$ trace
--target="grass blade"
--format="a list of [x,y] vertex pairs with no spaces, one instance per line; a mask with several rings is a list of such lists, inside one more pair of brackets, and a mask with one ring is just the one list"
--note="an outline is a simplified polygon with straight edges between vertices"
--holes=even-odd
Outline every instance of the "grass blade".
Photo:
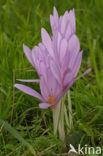
[[30,152],[35,156],[36,154],[36,153],[33,147],[20,135],[17,130],[16,130],[9,124],[5,121],[1,119],[0,120],[0,126],[4,125],[3,126],[11,135],[12,133],[12,137],[13,136],[18,140],[29,149]]

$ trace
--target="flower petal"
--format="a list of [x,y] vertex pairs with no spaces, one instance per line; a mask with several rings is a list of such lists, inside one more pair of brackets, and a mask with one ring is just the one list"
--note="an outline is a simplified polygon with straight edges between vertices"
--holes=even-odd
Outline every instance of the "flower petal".
[[82,57],[82,52],[78,53],[78,54],[76,58],[76,61],[75,62],[72,70],[74,77],[76,76],[80,68]]
[[43,76],[41,76],[40,81],[40,87],[41,93],[44,99],[47,101],[49,94],[48,96],[49,93],[47,84]]
[[72,80],[73,76],[72,72],[68,72],[65,77],[64,80],[64,87],[66,85]]
[[69,24],[70,24],[72,29],[72,33],[75,33],[76,29],[76,24],[75,20],[76,22],[75,17],[75,10],[73,8],[71,11],[70,9],[69,16]]
[[54,16],[50,15],[50,21],[52,32],[55,36],[56,31],[57,33],[58,28],[58,24],[57,20],[55,24],[55,21]]
[[40,77],[43,76],[44,78],[46,82],[47,80],[47,68],[46,64],[42,61],[39,63],[40,73]]
[[67,39],[69,39],[72,33],[72,30],[70,29],[72,29],[70,25],[69,24],[66,30],[65,37]]
[[42,41],[45,46],[47,49],[49,53],[53,58],[54,56],[54,52],[53,52],[51,39],[49,35],[45,29],[43,27],[41,30]]
[[60,55],[59,53],[60,57],[60,62],[62,63],[64,58],[66,54],[67,46],[67,40],[65,38],[61,41],[60,50]]
[[69,41],[69,49],[72,53],[76,48],[76,52],[77,50],[79,53],[80,46],[78,38],[75,34],[73,34]]
[[75,62],[75,60],[80,49],[80,46],[79,41],[76,35],[72,35],[72,37],[70,38],[68,47],[70,52],[70,59],[69,68],[72,69]]
[[62,18],[61,25],[61,33],[64,34],[65,33],[66,27],[68,20],[68,11],[66,11]]
[[60,49],[60,45],[62,38],[61,34],[58,32],[57,41],[57,49],[59,55]]
[[81,75],[75,79],[75,81],[82,77],[90,72],[91,72],[92,69],[90,68],[87,70]]
[[23,43],[23,46],[24,52],[26,56],[32,65],[34,66],[34,63],[32,57],[32,53],[30,49],[25,45]]
[[36,91],[31,88],[21,84],[15,84],[14,87],[15,87],[27,94],[28,94],[37,98],[43,101],[44,101],[44,98]]
[[55,103],[56,105],[59,101],[65,94],[70,88],[73,84],[74,83],[74,79],[73,78],[71,82],[70,80],[70,82],[64,91],[62,92],[61,93],[58,97],[56,103]]
[[52,15],[50,15],[50,23],[53,30],[54,24],[54,19]]
[[40,80],[38,79],[31,80],[19,79],[15,79],[22,82],[40,82]]
[[48,103],[40,103],[39,106],[40,108],[45,109],[53,105],[50,104]]
[[62,84],[60,82],[59,84],[56,78],[52,72],[51,69],[48,69],[47,74],[47,78],[48,76],[47,80],[48,92],[48,94],[51,96],[55,96],[56,97],[61,90],[62,86],[61,88]]
[[59,69],[53,60],[51,60],[50,63],[50,67],[52,72],[56,79],[59,83],[60,85],[61,83],[61,75]]
[[55,31],[59,30],[58,29],[58,22],[59,20],[58,13],[55,7],[53,9],[53,14],[55,27]]
[[32,57],[35,64],[37,67],[37,62],[39,53],[39,49],[38,46],[34,46],[32,50]]
[[58,21],[58,13],[55,7],[53,8],[53,12],[55,23],[59,22]]

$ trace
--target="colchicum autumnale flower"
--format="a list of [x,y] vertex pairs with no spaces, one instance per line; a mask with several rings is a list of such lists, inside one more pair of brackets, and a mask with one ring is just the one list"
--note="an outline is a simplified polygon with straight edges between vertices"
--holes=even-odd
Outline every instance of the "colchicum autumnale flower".
[[[50,21],[53,35],[50,37],[46,30],[42,27],[41,32],[42,42],[40,43],[31,50],[25,45],[23,45],[24,52],[31,64],[33,65],[37,72],[40,78],[39,80],[26,80],[18,79],[19,81],[30,82],[40,82],[40,85],[41,95],[36,91],[24,85],[20,84],[15,84],[15,87],[26,93],[39,99],[42,101],[39,105],[40,108],[46,108],[51,107],[53,111],[54,127],[54,133],[56,134],[58,130],[61,139],[64,140],[65,136],[64,129],[64,117],[65,115],[66,122],[69,127],[70,127],[67,111],[64,102],[66,93],[76,80],[91,71],[89,69],[80,76],[77,78],[76,77],[80,67],[82,58],[82,51],[80,51],[80,45],[78,37],[77,37],[75,31],[76,33],[75,14],[74,9],[72,10],[68,13],[68,11],[65,12],[64,15],[59,17],[56,9],[54,6],[53,15],[50,15]],[[71,105],[69,105],[69,112],[71,109]],[[68,116],[71,118],[70,120],[72,120],[72,116]],[[71,111],[70,114],[72,113]]]

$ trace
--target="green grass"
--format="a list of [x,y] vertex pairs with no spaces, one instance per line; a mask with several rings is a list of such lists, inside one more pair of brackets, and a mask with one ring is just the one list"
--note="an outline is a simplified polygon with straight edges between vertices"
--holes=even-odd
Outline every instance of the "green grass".
[[[103,0],[58,0],[16,0],[0,0],[0,156],[22,156],[20,155],[30,156],[35,150],[37,154],[45,155],[49,156],[55,154],[53,153],[59,154],[66,153],[69,149],[62,149],[62,142],[53,135],[52,113],[49,109],[45,110],[41,110],[38,106],[39,100],[29,96],[16,89],[13,89],[13,85],[15,82],[16,78],[29,78],[27,79],[37,78],[37,74],[36,72],[28,61],[23,52],[22,46],[24,42],[27,45],[31,48],[36,45],[41,41],[41,37],[40,32],[42,27],[46,28],[47,31],[51,34],[50,24],[49,21],[49,16],[53,10],[53,6],[56,6],[60,16],[62,14],[66,11],[64,10],[69,10],[75,7],[76,18],[77,32],[80,42],[82,51],[84,51],[83,56],[82,65],[79,74],[86,70],[88,67],[92,67],[92,72],[76,82],[71,89],[71,97],[73,108],[73,116],[74,130],[70,133],[73,134],[78,131],[83,131],[85,135],[90,138],[89,145],[92,146],[101,146],[103,149],[103,36]],[[32,87],[39,91],[39,87],[38,84],[27,84]],[[71,140],[75,140],[74,138]]]

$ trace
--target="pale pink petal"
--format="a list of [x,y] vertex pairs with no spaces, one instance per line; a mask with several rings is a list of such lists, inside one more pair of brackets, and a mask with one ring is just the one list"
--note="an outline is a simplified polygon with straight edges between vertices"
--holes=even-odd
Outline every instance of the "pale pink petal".
[[61,33],[64,34],[65,33],[66,27],[68,20],[68,11],[66,11],[62,18],[61,25]]
[[60,54],[59,52],[60,58],[60,59],[61,65],[66,54],[67,47],[67,43],[68,44],[66,39],[65,38],[61,41],[60,50]]
[[47,80],[48,92],[50,96],[56,96],[58,94],[58,90],[61,91],[61,87],[62,85],[63,84],[59,83],[58,82],[51,70],[52,69],[48,69],[47,75],[48,79]]
[[45,109],[53,105],[50,104],[48,103],[40,103],[39,106],[40,108]]
[[54,19],[52,15],[50,15],[50,22],[52,29],[54,25]]
[[75,34],[76,29],[76,25],[75,14],[75,10],[73,8],[69,13],[69,23],[71,26],[73,34],[74,32]]
[[70,57],[69,68],[72,69],[74,64],[75,64],[75,61],[78,53],[80,49],[80,46],[79,41],[76,35],[72,35],[71,39],[70,37],[68,48],[70,53]]
[[69,67],[70,59],[70,54],[68,48],[67,48],[65,56],[62,62],[62,68],[61,69],[62,73],[64,73],[68,71],[68,68],[71,68]]
[[41,93],[45,100],[47,101],[49,95],[49,91],[48,88],[47,83],[44,78],[45,77],[41,76],[40,83],[40,87]]
[[45,29],[43,27],[41,30],[42,41],[45,46],[47,49],[49,53],[53,58],[54,56],[54,52],[53,52],[51,39],[49,35]]
[[42,60],[39,64],[40,72],[40,76],[43,76],[46,82],[47,80],[47,69],[46,65]]
[[87,74],[91,72],[92,69],[90,68],[87,70],[81,75],[75,79],[75,81]]
[[[39,43],[38,45],[42,52],[43,51],[45,53],[47,53],[46,49],[43,43]],[[42,53],[42,55],[43,55],[43,54]]]
[[60,51],[60,45],[62,38],[61,34],[58,32],[57,43],[57,45],[58,55]]
[[59,26],[60,28],[61,24],[63,16],[60,16],[59,21]]
[[70,88],[73,84],[74,83],[74,79],[71,81],[70,82],[66,88],[66,90],[65,88],[63,92],[61,92],[61,93],[58,97],[56,103],[54,104],[57,104],[60,100],[66,93]]
[[73,34],[71,38],[70,38],[68,47],[70,52],[73,53],[71,52],[77,51],[75,53],[79,52],[80,48],[80,46],[78,38],[74,33],[74,36]]
[[50,62],[50,67],[53,74],[59,83],[60,85],[61,83],[61,75],[58,67],[54,61],[52,59]]
[[37,67],[37,63],[39,54],[39,48],[37,46],[33,46],[35,47],[32,49],[32,57],[36,67]]
[[32,59],[32,53],[30,49],[25,45],[23,43],[23,46],[24,52],[26,56],[32,65],[34,66],[34,63]]
[[68,39],[69,39],[72,33],[72,29],[69,23],[66,29],[65,38]]
[[51,14],[50,17],[50,21],[52,32],[54,35],[57,30],[57,25],[55,23],[54,18]]
[[72,72],[68,72],[65,77],[64,80],[64,87],[66,85],[72,80],[73,76]]
[[74,83],[75,81],[76,80],[72,79],[67,86],[62,95],[63,97],[65,94],[70,88]]
[[58,13],[55,7],[53,8],[53,12],[55,23],[56,24],[58,24]]
[[31,88],[21,84],[15,84],[14,87],[15,87],[27,94],[28,94],[37,98],[43,101],[44,101],[44,98],[36,91]]
[[22,82],[40,82],[40,80],[38,79],[31,80],[19,79],[15,79]]
[[74,76],[74,78],[77,74],[80,68],[82,57],[82,52],[78,53],[78,54],[75,61],[72,71],[72,72]]

